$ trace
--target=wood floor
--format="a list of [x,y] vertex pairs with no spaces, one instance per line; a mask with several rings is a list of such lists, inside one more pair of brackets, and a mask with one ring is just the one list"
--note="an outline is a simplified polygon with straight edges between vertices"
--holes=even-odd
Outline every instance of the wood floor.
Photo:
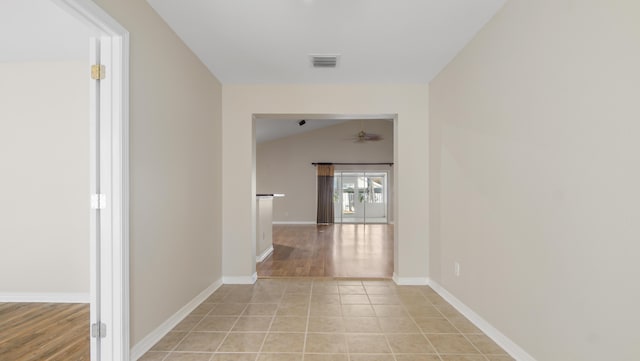
[[90,357],[89,328],[89,304],[20,303],[0,303],[0,361],[88,361]]
[[257,272],[259,277],[346,277],[369,278],[391,278],[393,271],[393,226],[385,224],[337,224],[324,226],[312,225],[273,225],[273,232],[274,253],[264,261],[257,264]]

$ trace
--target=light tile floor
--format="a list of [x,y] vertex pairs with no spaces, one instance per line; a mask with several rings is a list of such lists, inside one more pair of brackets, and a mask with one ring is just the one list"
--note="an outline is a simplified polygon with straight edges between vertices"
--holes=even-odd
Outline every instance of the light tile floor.
[[514,360],[428,286],[397,286],[391,281],[314,279],[259,279],[255,285],[223,285],[142,357],[141,361],[503,361]]

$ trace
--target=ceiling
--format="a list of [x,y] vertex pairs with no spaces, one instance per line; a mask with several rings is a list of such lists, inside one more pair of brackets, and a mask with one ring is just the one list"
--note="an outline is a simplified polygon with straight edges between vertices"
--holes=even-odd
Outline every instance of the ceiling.
[[[261,115],[259,114],[255,116],[255,131],[256,143],[262,143],[300,134],[354,120],[366,121],[371,120],[387,120],[392,121],[394,116],[389,114],[367,115],[345,115],[295,114],[277,115],[273,114],[267,115]],[[301,120],[306,122],[302,125],[298,125]]]
[[339,124],[349,120],[327,119],[305,119],[305,124],[301,126],[298,123],[305,117],[301,117],[298,119],[257,119],[255,128],[256,134],[256,143],[262,143],[271,141],[282,138],[300,134],[311,131]]
[[[147,0],[150,4],[207,66],[224,84],[281,83],[429,83],[472,38],[483,25],[493,16],[506,0],[254,0]],[[331,69],[315,69],[310,64],[309,54],[339,54],[338,67]]]
[[84,23],[68,14],[51,0],[0,0],[0,62],[43,61],[68,60],[77,60],[88,59],[90,30]]

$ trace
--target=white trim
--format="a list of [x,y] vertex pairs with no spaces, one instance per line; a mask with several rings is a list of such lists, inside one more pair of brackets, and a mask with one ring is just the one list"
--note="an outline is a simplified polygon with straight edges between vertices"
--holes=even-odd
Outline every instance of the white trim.
[[316,223],[316,221],[273,221],[272,224],[277,225],[315,225]]
[[254,284],[257,280],[257,272],[254,272],[253,275],[249,276],[223,276],[222,280],[224,284]]
[[100,33],[113,36],[123,36],[125,33],[128,37],[128,31],[123,27],[100,7],[91,0],[53,0],[56,4],[65,10],[69,14],[86,24],[91,28],[96,30]]
[[131,349],[131,361],[135,361],[139,359],[179,323],[212,294],[223,284],[222,279],[218,279],[209,286],[179,310],[141,340]]
[[29,303],[90,303],[90,293],[0,293],[0,302]]
[[274,249],[272,245],[267,249],[260,255],[256,257],[256,262],[259,263],[264,261],[274,250]]
[[536,361],[534,358],[518,345],[502,333],[474,311],[436,282],[432,280],[429,281],[429,286],[455,308],[484,333],[507,352],[510,356],[519,361]]
[[399,277],[394,271],[392,279],[398,285],[428,285],[430,281],[428,277]]

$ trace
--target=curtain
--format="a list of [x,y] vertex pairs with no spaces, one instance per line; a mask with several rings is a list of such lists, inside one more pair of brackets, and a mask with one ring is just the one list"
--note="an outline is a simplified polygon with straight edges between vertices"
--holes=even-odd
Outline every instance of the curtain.
[[333,200],[334,192],[334,166],[329,164],[317,164],[317,183],[318,187],[317,206],[317,224],[330,224],[334,223],[334,204]]

